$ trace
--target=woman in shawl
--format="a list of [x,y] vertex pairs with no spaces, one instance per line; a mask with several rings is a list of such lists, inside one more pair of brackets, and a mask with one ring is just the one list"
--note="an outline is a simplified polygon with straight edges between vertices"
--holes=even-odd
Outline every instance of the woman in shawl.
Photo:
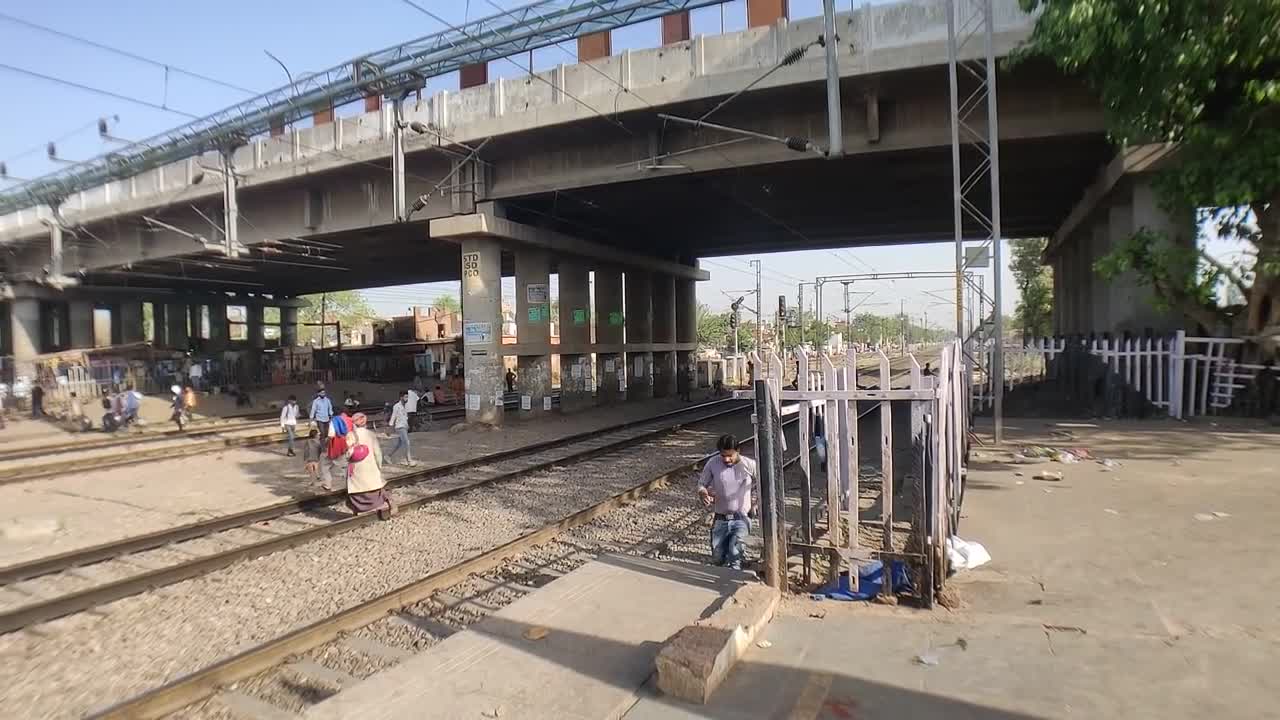
[[387,519],[396,513],[396,507],[385,487],[385,482],[381,469],[383,457],[381,448],[376,436],[367,426],[367,416],[357,412],[352,418],[352,427],[347,439],[348,476],[347,481],[347,505],[356,514],[378,511],[380,518]]

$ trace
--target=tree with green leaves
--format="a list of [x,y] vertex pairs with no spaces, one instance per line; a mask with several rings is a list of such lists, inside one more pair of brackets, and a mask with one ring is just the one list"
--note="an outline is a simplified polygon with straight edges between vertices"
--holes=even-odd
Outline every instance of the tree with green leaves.
[[[699,303],[697,307],[697,335],[699,347],[716,350],[725,353],[732,353],[734,344],[734,331],[730,326],[731,311],[715,313],[707,305]],[[745,323],[740,323],[737,330],[739,352],[748,353],[754,348],[754,330]]]
[[[350,290],[303,296],[310,304],[299,310],[299,319],[303,326],[299,329],[300,342],[311,342],[320,339],[320,327],[316,325],[307,325],[307,323],[340,323],[343,328],[355,327],[378,316],[368,301],[359,291]],[[321,317],[322,307],[325,313]]]
[[461,306],[459,300],[454,295],[440,295],[431,303],[431,308],[448,313],[461,311]]
[[[1224,324],[1258,339],[1267,354],[1275,355],[1280,334],[1280,147],[1280,3],[1274,0],[1019,0],[1024,10],[1040,10],[1026,55],[1046,56],[1068,73],[1081,77],[1101,96],[1111,137],[1121,146],[1161,142],[1176,144],[1173,160],[1155,179],[1163,205],[1173,213],[1196,213],[1216,223],[1220,233],[1236,236],[1252,247],[1252,258],[1236,267],[1227,266],[1154,229],[1141,229],[1097,265],[1106,276],[1131,270],[1152,287],[1159,300],[1211,330]],[[1215,300],[1222,282],[1235,286],[1248,300],[1244,311],[1234,314]]]
[[1047,244],[1046,238],[1030,238],[1011,241],[1010,267],[1019,291],[1019,299],[1016,307],[1013,327],[1020,329],[1024,341],[1030,338],[1049,336],[1052,332],[1053,297],[1053,283],[1051,270],[1040,261]]

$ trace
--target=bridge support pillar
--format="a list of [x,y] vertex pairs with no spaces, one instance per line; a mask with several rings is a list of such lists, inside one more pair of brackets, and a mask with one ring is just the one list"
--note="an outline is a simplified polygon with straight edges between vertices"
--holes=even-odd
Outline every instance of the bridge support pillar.
[[656,345],[665,345],[667,349],[655,350],[653,354],[653,397],[671,397],[677,393],[677,358],[674,346],[676,339],[677,316],[675,278],[670,275],[655,273],[653,277],[652,294],[653,321],[652,325],[653,341]]
[[628,400],[639,400],[653,398],[653,387],[653,275],[647,270],[627,270],[626,275],[625,300],[625,314],[627,354],[626,358],[627,388],[626,396]]
[[623,288],[621,272],[617,268],[596,266],[595,275],[595,303],[596,315],[595,334],[597,346],[604,346],[605,350],[597,352],[597,373],[598,381],[597,404],[612,405],[624,396],[627,379],[625,360],[622,350],[624,338]]
[[142,302],[126,300],[121,302],[117,306],[120,314],[121,342],[127,344],[140,342],[144,341],[143,314]]
[[[696,280],[680,278],[674,280],[675,289],[675,343],[686,346],[697,342],[697,323]],[[676,355],[677,372],[684,372],[693,365],[693,350],[677,350]]]
[[296,347],[298,343],[299,308],[295,307],[284,307],[280,309],[281,313],[281,347]]
[[1139,230],[1159,232],[1179,243],[1189,245],[1195,242],[1194,213],[1189,210],[1171,213],[1161,206],[1147,176],[1135,175],[1123,178],[1071,229],[1049,259],[1054,268],[1054,331],[1066,334],[1140,333],[1150,329],[1160,334],[1182,328],[1183,322],[1178,314],[1157,310],[1152,289],[1141,284],[1132,271],[1106,280],[1095,271],[1095,264]]
[[462,313],[463,317],[465,404],[467,421],[502,425],[504,413],[503,393],[504,385],[503,356],[501,346],[502,321],[501,304],[501,244],[493,238],[481,237],[462,238]]
[[264,307],[260,304],[247,304],[246,309],[246,324],[248,336],[247,342],[250,349],[260,350],[265,348],[264,320]]
[[185,304],[168,304],[165,311],[166,319],[166,338],[168,346],[176,350],[186,350],[189,344],[188,327],[189,310]]
[[590,348],[592,341],[592,322],[588,265],[579,260],[569,258],[558,261],[559,294],[559,330],[561,347],[560,364],[560,408],[562,412],[572,412],[592,405],[594,382],[590,354],[584,351]]
[[23,377],[35,381],[35,359],[42,349],[42,317],[40,301],[35,297],[19,297],[14,298],[10,304],[11,344],[14,366],[14,379]]
[[94,319],[94,303],[86,300],[70,300],[68,304],[68,316],[70,347],[74,349],[94,348],[96,337]]
[[229,336],[227,320],[227,307],[225,303],[212,303],[208,305],[209,319],[209,334],[207,349],[211,352],[222,352],[228,347]]
[[551,370],[549,257],[544,250],[522,247],[515,250],[516,321],[517,341],[523,349],[517,359],[517,390],[520,395],[520,416],[536,416],[545,412],[545,399],[551,398],[552,382]]

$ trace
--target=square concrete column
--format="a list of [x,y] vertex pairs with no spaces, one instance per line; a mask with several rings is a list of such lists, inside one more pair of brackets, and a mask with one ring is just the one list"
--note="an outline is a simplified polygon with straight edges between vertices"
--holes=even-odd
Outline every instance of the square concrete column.
[[227,307],[225,303],[212,303],[208,304],[210,323],[207,347],[210,352],[219,352],[224,350],[228,347],[229,335],[227,320]]
[[186,350],[189,346],[188,328],[189,310],[185,304],[168,304],[166,308],[166,339],[169,347],[176,350]]
[[543,414],[552,389],[550,330],[550,289],[549,280],[550,262],[548,254],[544,250],[520,247],[515,251],[516,321],[518,343],[526,348],[517,358],[517,391],[520,395],[519,413],[524,417]]
[[493,238],[476,237],[464,239],[462,243],[462,304],[464,347],[465,404],[467,421],[499,425],[503,422],[504,408],[503,397],[504,381],[503,358],[501,346],[502,319],[501,262],[501,244]]
[[264,322],[264,309],[262,305],[258,304],[251,304],[246,306],[247,319],[246,325],[248,336],[248,346],[253,349],[265,349]]
[[[691,344],[697,342],[697,319],[696,280],[679,278],[674,280],[675,288],[675,314],[676,326],[675,341],[680,344]],[[687,368],[692,367],[694,354],[692,350],[679,350],[676,355],[677,372],[682,372]]]
[[1092,223],[1091,234],[1086,236],[1090,239],[1087,262],[1090,276],[1090,308],[1091,312],[1088,330],[1093,333],[1109,333],[1115,330],[1112,320],[1112,310],[1110,300],[1110,284],[1093,268],[1097,262],[1110,252],[1112,246],[1111,219],[1108,208],[1100,208],[1098,215]]
[[590,347],[592,322],[590,295],[589,270],[585,263],[576,259],[561,259],[558,264],[559,294],[559,321],[561,350],[560,365],[561,380],[560,387],[560,408],[562,412],[571,412],[594,405],[593,393],[594,383],[589,352],[583,352]]
[[285,307],[281,309],[281,345],[284,347],[296,347],[298,343],[299,317],[299,309],[295,307]]
[[167,316],[168,318],[167,306],[157,302],[152,302],[152,334],[153,332],[152,344],[156,347],[168,347],[167,337],[168,327]]
[[142,303],[138,301],[130,301],[126,300],[119,303],[117,307],[120,314],[121,342],[126,344],[144,341]]
[[1091,332],[1092,312],[1090,300],[1093,274],[1090,266],[1092,231],[1090,225],[1086,224],[1075,232],[1073,243],[1073,260],[1075,267],[1074,306],[1076,316],[1075,333],[1087,335]]
[[[1195,248],[1197,232],[1194,210],[1189,208],[1172,212],[1163,207],[1155,190],[1147,178],[1136,178],[1131,191],[1131,227],[1122,237],[1144,229],[1163,234],[1176,244],[1189,248]],[[1149,328],[1158,333],[1167,333],[1186,328],[1184,318],[1177,312],[1161,311],[1156,308],[1154,293],[1150,287],[1141,285],[1134,273],[1127,273],[1110,282],[1112,294],[1121,303],[1122,313],[1115,318],[1115,327],[1121,331],[1142,332]]]
[[14,375],[15,379],[24,377],[34,382],[35,376],[34,359],[40,354],[42,347],[40,300],[33,297],[16,297],[10,302],[11,343],[14,365]]
[[95,344],[94,305],[91,301],[81,300],[73,300],[68,303],[68,313],[70,348],[75,349],[93,348]]
[[625,298],[625,313],[627,356],[627,400],[645,399],[653,397],[653,354],[652,350],[653,336],[653,276],[647,271],[629,269],[626,273]]
[[[676,341],[677,318],[675,278],[665,274],[654,274],[652,277],[653,343],[673,345]],[[675,350],[655,350],[653,354],[653,397],[669,397],[675,395],[677,390],[677,360]]]
[[627,384],[627,376],[622,349],[624,338],[623,285],[621,271],[610,267],[597,267],[595,271],[595,335],[597,347],[604,346],[606,350],[597,352],[596,362],[597,366],[598,388],[596,400],[598,404],[610,405],[625,397],[625,388]]
[[1052,315],[1052,332],[1056,335],[1064,334],[1064,324],[1062,294],[1064,279],[1062,258],[1060,254],[1053,258],[1052,265],[1053,298]]

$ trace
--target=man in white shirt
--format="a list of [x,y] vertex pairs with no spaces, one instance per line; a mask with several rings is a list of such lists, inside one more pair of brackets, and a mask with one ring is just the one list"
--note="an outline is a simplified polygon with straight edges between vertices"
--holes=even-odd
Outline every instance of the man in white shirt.
[[409,426],[408,413],[408,407],[409,395],[408,391],[402,391],[399,402],[392,406],[389,424],[396,437],[396,444],[385,456],[385,462],[390,463],[392,459],[403,446],[405,453],[405,465],[414,465],[412,457],[408,433]]
[[283,406],[280,417],[280,425],[282,429],[286,434],[287,442],[287,456],[292,457],[296,455],[294,448],[299,409],[297,402],[296,396],[290,395],[286,404]]
[[410,388],[401,394],[404,398],[407,394],[406,411],[410,414],[418,412],[418,405],[421,395],[412,388]]

